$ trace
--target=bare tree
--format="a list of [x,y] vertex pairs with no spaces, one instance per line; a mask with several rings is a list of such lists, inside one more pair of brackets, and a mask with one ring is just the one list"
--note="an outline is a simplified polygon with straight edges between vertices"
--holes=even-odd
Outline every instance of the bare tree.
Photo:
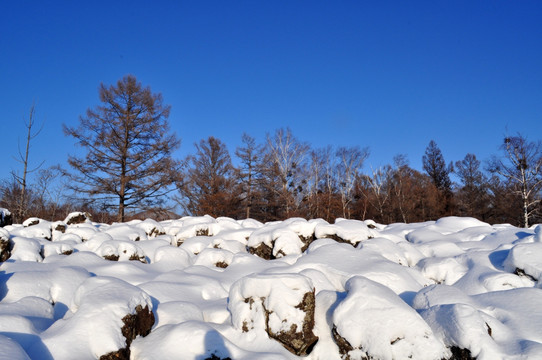
[[[284,217],[288,218],[299,204],[302,197],[303,187],[306,182],[304,173],[306,164],[306,158],[310,147],[305,143],[301,142],[294,137],[290,129],[278,129],[273,137],[267,135],[267,154],[269,161],[267,165],[267,174],[271,177],[275,176],[279,185],[278,189],[273,189],[278,195],[284,207]],[[275,183],[274,179],[270,179],[269,184]]]
[[369,186],[368,186],[372,193],[371,197],[372,201],[370,201],[375,209],[377,210],[380,217],[380,221],[386,222],[386,219],[384,213],[385,206],[389,199],[390,195],[388,188],[392,171],[391,167],[389,165],[377,168],[376,170],[372,168],[372,175],[368,175],[364,177]]
[[174,134],[170,134],[168,120],[170,105],[163,105],[162,94],[152,94],[149,87],[143,87],[133,75],[127,75],[118,81],[116,85],[107,86],[102,83],[99,88],[100,106],[87,110],[86,116],[80,116],[78,128],[63,125],[65,134],[76,139],[78,145],[85,149],[86,157],[69,156],[68,161],[75,172],[70,174],[73,189],[94,199],[100,199],[114,206],[111,202],[117,200],[118,220],[124,221],[126,208],[149,207],[167,193],[173,189],[169,186],[177,180],[179,163],[171,158],[171,153],[181,144]]
[[323,186],[322,185],[324,178],[324,171],[326,158],[325,157],[325,149],[310,150],[310,161],[309,165],[308,188],[306,198],[308,204],[307,209],[307,214],[309,218],[315,218],[320,216],[320,207],[322,190]]
[[504,159],[495,157],[490,160],[488,169],[491,172],[498,175],[507,180],[514,186],[522,201],[522,214],[524,227],[528,227],[530,218],[534,215],[541,200],[542,180],[542,144],[540,141],[536,142],[530,142],[523,136],[519,134],[517,136],[509,137],[505,137],[501,149],[504,153]]
[[43,162],[35,168],[30,169],[29,156],[31,146],[30,145],[31,141],[38,136],[42,129],[43,125],[39,130],[35,131],[35,105],[34,102],[31,106],[28,121],[25,121],[25,126],[27,130],[25,148],[24,154],[19,147],[19,157],[14,159],[23,164],[23,171],[21,176],[16,171],[12,171],[12,176],[18,184],[18,189],[19,193],[16,202],[14,212],[15,217],[14,221],[21,222],[27,217],[28,203],[28,175],[37,170],[43,165]]
[[392,193],[392,203],[395,205],[401,221],[405,223],[407,222],[407,217],[406,208],[408,205],[406,202],[406,198],[407,194],[405,193],[411,172],[408,162],[407,156],[403,154],[398,154],[393,159],[394,167],[391,174],[390,181],[390,190]]
[[359,173],[366,159],[369,155],[369,151],[368,148],[361,149],[358,145],[353,147],[341,147],[337,149],[336,156],[338,160],[337,167],[338,186],[341,197],[343,217],[350,218],[350,205],[353,200],[353,191],[356,179],[359,177]]
[[35,187],[37,196],[41,201],[43,208],[40,217],[51,220],[55,220],[59,215],[60,210],[64,205],[65,201],[66,180],[62,175],[62,173],[58,166],[51,167],[39,170]]

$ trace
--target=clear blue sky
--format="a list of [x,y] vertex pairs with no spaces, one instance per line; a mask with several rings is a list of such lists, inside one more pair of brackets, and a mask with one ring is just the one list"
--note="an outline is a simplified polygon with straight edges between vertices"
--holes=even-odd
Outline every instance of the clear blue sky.
[[43,132],[32,142],[31,164],[65,165],[68,153],[74,153],[74,141],[63,136],[61,124],[76,125],[80,114],[99,103],[97,89],[100,83],[112,84],[126,74],[132,74],[155,92],[161,92],[166,103],[172,106],[170,121],[172,128],[183,141],[178,157],[194,152],[194,142],[212,135],[223,140],[233,153],[244,131],[260,140],[280,127],[290,127],[296,137],[316,147],[328,145],[367,145],[372,153],[364,169],[390,163],[397,153],[407,154],[412,166],[421,170],[421,158],[429,141],[435,139],[447,162],[461,160],[469,151],[484,160],[496,152],[504,134],[521,132],[532,140],[542,139],[542,1],[217,1],[21,1],[0,2],[0,134],[2,153],[0,179],[8,177],[11,170],[20,170],[20,165],[11,158],[17,155],[17,139],[24,145],[24,119],[35,100],[37,123],[44,122]]

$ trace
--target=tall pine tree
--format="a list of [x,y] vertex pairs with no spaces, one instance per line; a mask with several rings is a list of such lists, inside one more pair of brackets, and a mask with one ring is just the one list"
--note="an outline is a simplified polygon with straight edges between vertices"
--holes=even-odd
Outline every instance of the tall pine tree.
[[433,184],[439,192],[440,197],[440,201],[443,206],[443,210],[440,216],[447,215],[451,215],[453,206],[452,201],[453,194],[452,191],[452,185],[449,174],[452,172],[453,168],[451,164],[447,166],[441,151],[434,140],[431,140],[426,149],[422,159],[424,170],[431,179]]

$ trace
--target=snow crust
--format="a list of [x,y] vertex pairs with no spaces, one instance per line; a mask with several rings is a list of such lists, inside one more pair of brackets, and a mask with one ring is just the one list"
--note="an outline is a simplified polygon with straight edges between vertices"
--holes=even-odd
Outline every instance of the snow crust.
[[[542,359],[542,225],[521,229],[506,224],[492,225],[470,218],[451,217],[422,223],[381,225],[370,221],[340,219],[331,224],[321,219],[308,220],[297,218],[263,224],[253,219],[239,220],[201,216],[159,222],[152,220],[110,224],[94,223],[83,213],[72,213],[62,221],[50,222],[35,218],[0,229],[0,239],[10,244],[11,257],[0,265],[0,359],[93,359],[126,346],[121,320],[140,306],[154,311],[155,323],[149,336],[136,338],[130,346],[130,359],[204,359],[208,358],[255,359],[300,359],[268,333],[286,333],[293,328],[300,329],[308,323],[301,305],[306,293],[315,293],[313,331],[318,340],[305,360],[363,359],[450,359],[453,349],[467,349],[477,359]],[[262,259],[250,251],[263,244],[272,249],[273,260]]]

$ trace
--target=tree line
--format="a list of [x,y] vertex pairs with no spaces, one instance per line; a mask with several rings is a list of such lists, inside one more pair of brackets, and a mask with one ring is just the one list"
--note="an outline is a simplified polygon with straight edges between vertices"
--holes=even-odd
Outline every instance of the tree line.
[[185,215],[210,215],[214,217],[253,218],[262,221],[273,221],[293,217],[322,218],[330,222],[337,218],[372,219],[380,223],[415,222],[437,219],[444,216],[471,216],[490,223],[508,223],[525,226],[542,221],[542,150],[540,141],[530,141],[521,134],[504,138],[499,153],[483,164],[474,154],[468,153],[461,161],[447,163],[435,141],[429,143],[423,156],[423,172],[413,169],[409,164],[406,155],[397,155],[390,164],[373,169],[365,166],[370,150],[359,146],[346,146],[315,148],[295,137],[291,130],[282,128],[268,135],[262,144],[246,133],[242,135],[242,143],[232,154],[219,138],[211,136],[194,144],[194,153],[183,159],[173,159],[173,153],[180,145],[180,140],[169,129],[168,118],[171,106],[164,104],[161,94],[154,93],[129,74],[110,87],[101,83],[99,89],[100,105],[87,110],[76,127],[64,125],[64,134],[73,138],[83,151],[85,156],[68,156],[69,169],[59,168],[39,169],[36,183],[30,187],[27,183],[29,143],[37,134],[31,132],[34,123],[31,110],[25,154],[19,153],[24,167],[23,174],[15,173],[0,186],[0,206],[12,210],[15,222],[19,222],[30,216],[55,219],[73,209],[88,211],[99,221],[125,221],[135,216],[163,217],[168,217],[173,204]]

